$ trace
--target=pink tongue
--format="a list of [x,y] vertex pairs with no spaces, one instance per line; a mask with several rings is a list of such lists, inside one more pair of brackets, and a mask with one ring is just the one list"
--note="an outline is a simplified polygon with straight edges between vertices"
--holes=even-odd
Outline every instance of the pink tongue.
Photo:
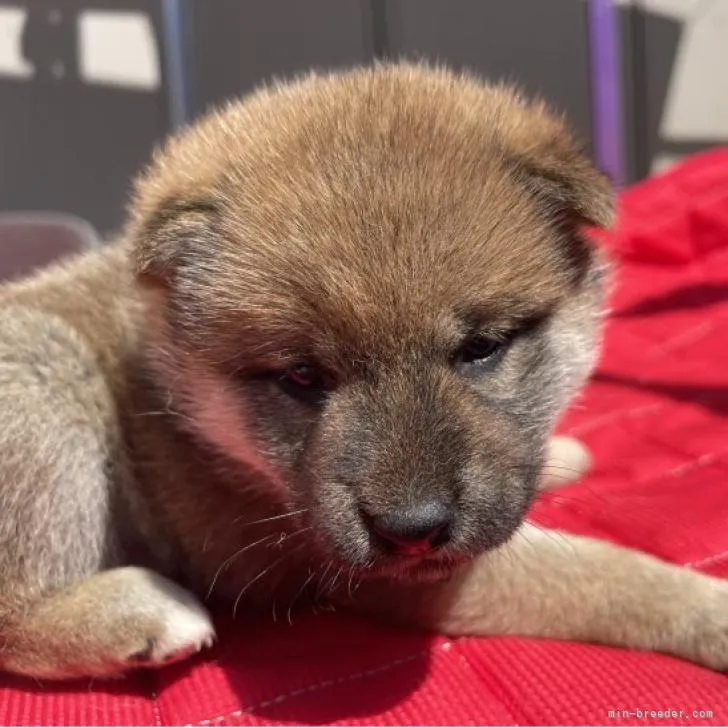
[[426,539],[421,542],[406,544],[398,544],[397,551],[398,554],[408,556],[414,556],[423,555],[430,552],[432,548],[430,544]]

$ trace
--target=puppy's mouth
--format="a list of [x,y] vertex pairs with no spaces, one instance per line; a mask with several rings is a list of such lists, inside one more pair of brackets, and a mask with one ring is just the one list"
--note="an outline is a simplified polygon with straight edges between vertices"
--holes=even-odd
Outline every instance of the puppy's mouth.
[[338,567],[361,578],[382,578],[405,582],[418,582],[445,579],[479,556],[498,548],[514,534],[523,521],[528,503],[517,504],[514,498],[504,504],[493,501],[493,507],[484,511],[462,508],[458,502],[448,497],[440,500],[429,497],[411,501],[403,506],[383,506],[381,502],[373,506],[360,499],[351,499],[345,507],[333,508],[328,500],[309,510],[312,517],[312,543],[320,558],[334,562]]
[[394,549],[368,530],[355,539],[356,546],[353,551],[324,548],[330,559],[335,552],[334,561],[340,561],[343,568],[350,570],[359,578],[364,579],[372,578],[393,580],[405,583],[413,583],[445,579],[455,571],[475,558],[479,552],[467,549],[463,544],[449,543],[438,545],[433,548],[418,547]]
[[385,557],[371,560],[364,566],[357,569],[361,576],[376,578],[387,578],[410,583],[445,579],[461,566],[472,560],[472,556],[464,554],[440,553],[434,553],[425,555],[389,555]]
[[385,579],[409,584],[445,580],[483,554],[498,548],[513,535],[521,521],[515,513],[511,519],[500,519],[496,528],[486,525],[477,532],[478,538],[472,538],[475,532],[466,515],[456,514],[448,520],[446,529],[429,520],[425,525],[411,526],[411,519],[397,531],[387,519],[377,527],[371,520],[355,510],[347,512],[347,521],[315,520],[311,527],[311,548],[317,553],[317,559],[351,575],[351,580]]
[[344,573],[349,573],[354,581],[372,578],[379,579],[390,579],[406,583],[412,583],[445,579],[457,569],[471,561],[479,553],[452,543],[429,549],[423,547],[396,550],[384,545],[377,537],[359,524],[359,528],[353,529],[349,534],[354,539],[341,541],[337,539],[331,540],[320,531],[314,530],[319,535],[310,542],[320,559],[341,568]]

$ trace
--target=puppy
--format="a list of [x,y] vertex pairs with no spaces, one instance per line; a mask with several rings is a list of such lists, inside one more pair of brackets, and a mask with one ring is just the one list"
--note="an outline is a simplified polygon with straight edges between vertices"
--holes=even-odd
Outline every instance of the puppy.
[[533,529],[523,523],[540,478],[552,427],[593,366],[599,338],[605,267],[582,227],[609,225],[613,211],[609,186],[580,152],[562,121],[508,89],[424,66],[385,65],[265,89],[214,114],[170,141],[138,182],[127,228],[119,241],[0,290],[0,664],[4,669],[42,678],[109,675],[182,658],[210,643],[214,629],[202,602],[225,601],[234,611],[277,606],[292,611],[320,599],[405,625],[459,635],[515,634],[597,642],[669,653],[721,670],[728,666],[728,590],[724,583],[606,543]]

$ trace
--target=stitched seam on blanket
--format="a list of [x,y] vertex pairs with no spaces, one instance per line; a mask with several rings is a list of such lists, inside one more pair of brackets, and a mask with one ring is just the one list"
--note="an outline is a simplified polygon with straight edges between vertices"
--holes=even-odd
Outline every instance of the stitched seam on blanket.
[[[432,653],[431,648],[398,659],[383,665],[365,670],[342,677],[331,679],[281,694],[258,703],[240,708],[229,713],[187,725],[211,726],[256,710],[279,704],[289,699],[330,687],[367,678],[387,671],[408,663]],[[440,651],[452,642],[446,642],[438,646]]]

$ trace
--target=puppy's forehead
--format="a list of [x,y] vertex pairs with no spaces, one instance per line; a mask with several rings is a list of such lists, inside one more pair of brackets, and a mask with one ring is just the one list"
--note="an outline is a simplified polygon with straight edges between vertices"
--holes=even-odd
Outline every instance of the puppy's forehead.
[[415,189],[405,183],[399,193],[385,194],[380,181],[346,200],[333,194],[310,197],[295,191],[296,204],[266,220],[264,215],[243,217],[226,238],[232,243],[223,283],[217,280],[245,324],[249,323],[275,350],[287,339],[291,349],[336,349],[360,357],[400,353],[403,346],[446,346],[482,323],[494,329],[507,329],[516,318],[547,311],[564,295],[568,284],[567,269],[554,249],[553,233],[537,217],[528,201],[506,180],[488,197],[463,189],[459,199],[439,193],[438,187],[420,179]]
[[[436,83],[398,74],[372,74],[330,84],[309,84],[291,92],[270,94],[219,117],[214,144],[209,144],[210,161],[197,151],[197,165],[207,165],[218,214],[216,243],[200,270],[200,286],[214,287],[215,297],[206,297],[206,305],[262,332],[261,339],[308,334],[333,340],[353,350],[376,338],[379,342],[432,337],[476,311],[506,318],[514,307],[548,308],[564,295],[572,271],[547,215],[519,177],[499,135],[498,109],[509,99],[483,99],[483,90],[442,78]],[[203,148],[207,142],[204,126],[200,135]]]

